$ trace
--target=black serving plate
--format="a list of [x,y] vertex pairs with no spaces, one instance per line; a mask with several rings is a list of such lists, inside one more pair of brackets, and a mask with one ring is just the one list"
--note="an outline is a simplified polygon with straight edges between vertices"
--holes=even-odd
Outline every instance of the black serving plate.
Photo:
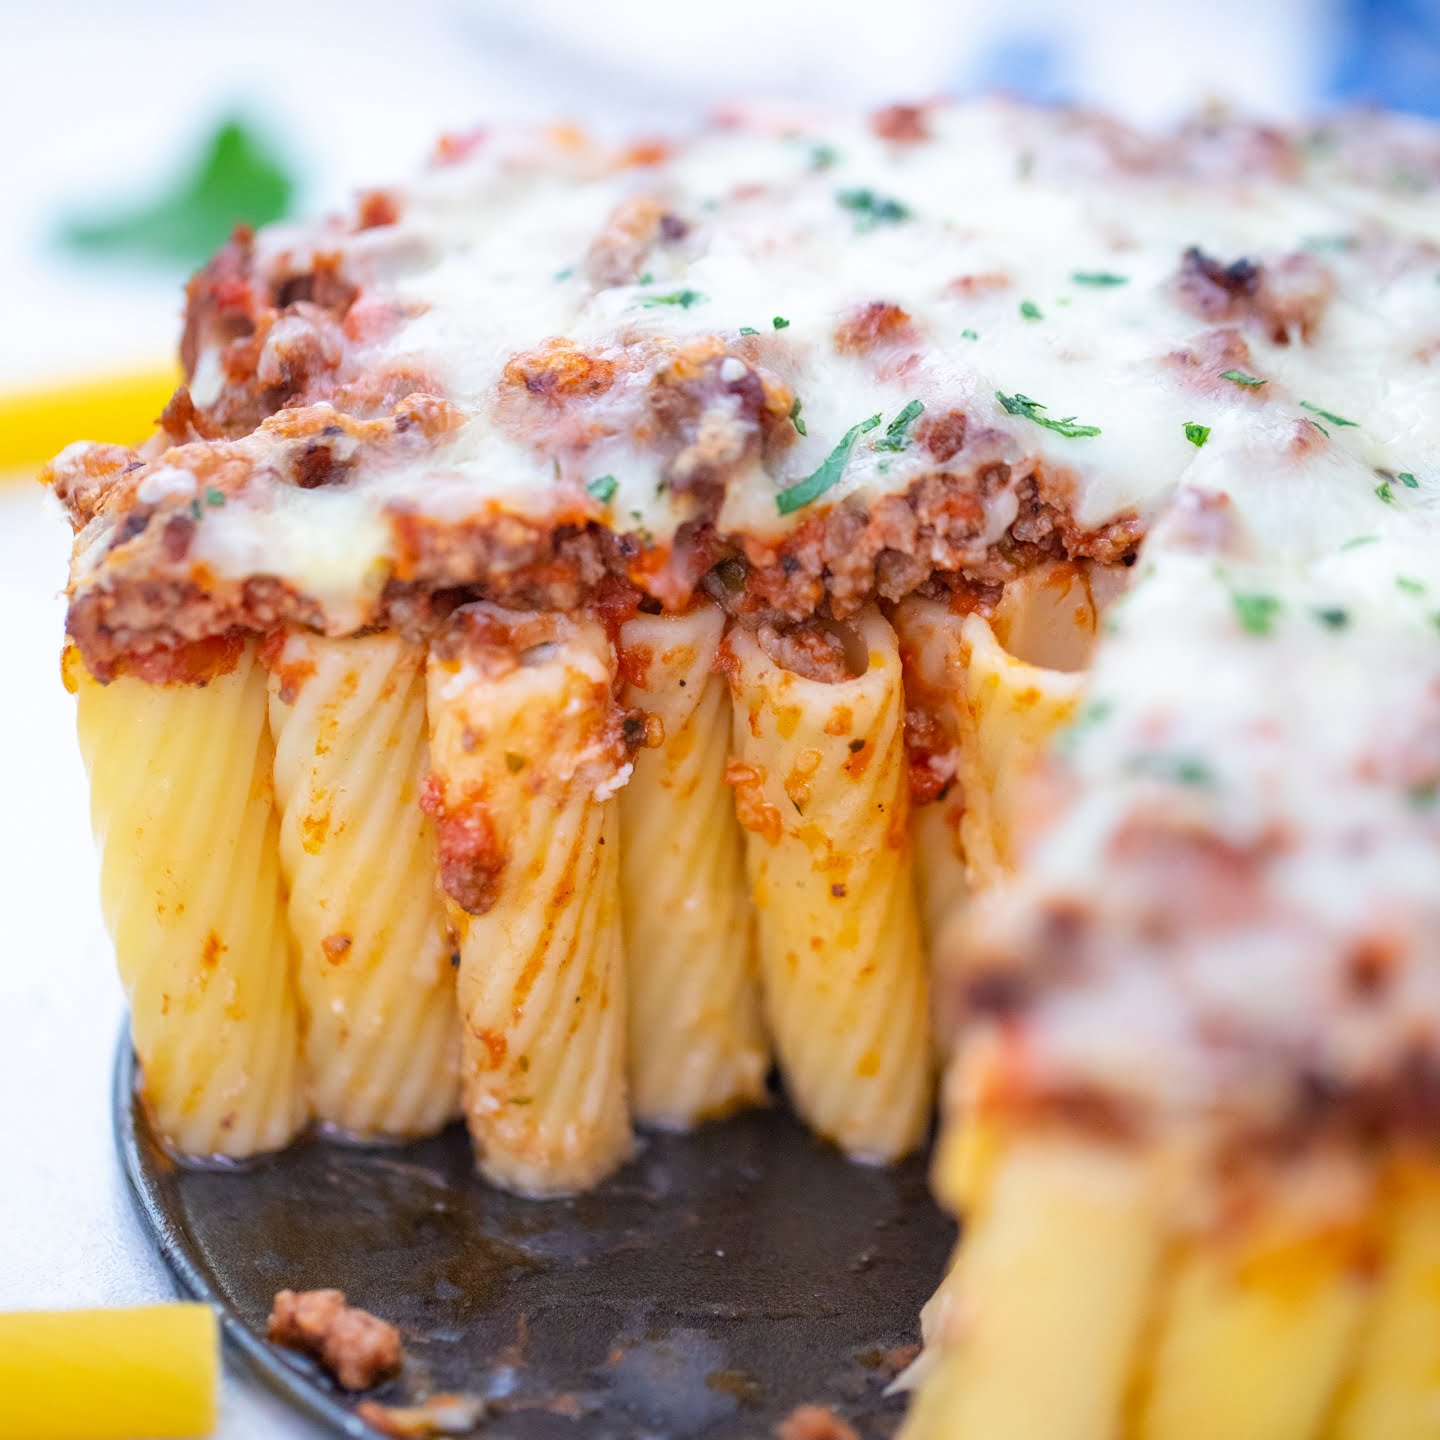
[[308,1360],[264,1341],[266,1319],[276,1290],[332,1287],[400,1328],[407,1356],[404,1372],[369,1398],[403,1405],[437,1392],[465,1392],[495,1402],[479,1434],[521,1440],[688,1440],[763,1437],[799,1403],[828,1404],[869,1439],[893,1435],[903,1406],[882,1392],[917,1333],[917,1314],[942,1273],[955,1232],[928,1197],[920,1160],[889,1171],[854,1166],[811,1136],[779,1105],[681,1136],[649,1135],[630,1164],[594,1193],[562,1201],[526,1201],[492,1190],[477,1179],[462,1127],[398,1149],[368,1149],[309,1139],[259,1164],[225,1171],[179,1167],[158,1148],[135,1094],[133,1057],[125,1040],[116,1067],[115,1120],[121,1160],[143,1220],[185,1294],[217,1305],[231,1354],[310,1417],[345,1435],[371,1436],[349,1397]]

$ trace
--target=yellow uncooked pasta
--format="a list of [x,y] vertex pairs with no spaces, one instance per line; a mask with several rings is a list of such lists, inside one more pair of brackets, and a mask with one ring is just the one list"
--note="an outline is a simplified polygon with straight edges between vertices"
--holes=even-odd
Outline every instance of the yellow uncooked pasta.
[[275,784],[290,928],[296,942],[298,987],[305,1018],[303,1054],[313,1114],[321,1123],[356,1137],[415,1136],[438,1129],[456,1110],[459,1045],[451,954],[437,883],[433,824],[419,807],[419,789],[427,769],[424,653],[391,633],[336,640],[294,631],[271,661],[269,715],[275,743]]
[[247,1156],[286,1144],[306,1120],[292,954],[284,918],[271,783],[271,744],[266,721],[266,677],[248,643],[233,670],[202,685],[152,684],[124,677],[102,686],[72,664],[78,689],[78,734],[91,778],[92,816],[101,854],[102,905],[129,1002],[144,1095],[159,1133],[174,1150],[190,1155]]
[[447,907],[460,944],[459,992],[465,1108],[481,1171],[506,1188],[539,1195],[573,1192],[595,1184],[628,1155],[631,1143],[625,1081],[625,1006],[616,807],[611,797],[627,776],[620,752],[612,647],[596,622],[550,614],[512,614],[478,604],[463,609],[430,657],[428,685],[434,791]]
[[807,678],[776,665],[748,631],[737,629],[730,636],[735,755],[731,776],[746,841],[747,868],[758,918],[766,1014],[790,1096],[807,1123],[857,1158],[892,1161],[920,1144],[928,1125],[932,1083],[927,984],[914,900],[907,832],[908,786],[903,741],[903,698],[897,641],[889,624],[873,608],[856,620],[850,635],[860,674],[834,684]]
[[730,708],[726,682],[712,670],[725,621],[718,608],[704,604],[681,616],[637,616],[621,627],[625,702],[654,716],[663,728],[663,744],[636,754],[634,773],[620,795],[622,891],[627,962],[631,1104],[637,1119],[660,1126],[683,1127],[763,1099],[769,1057],[761,1019],[753,917],[745,881],[742,837],[725,777],[730,741]]

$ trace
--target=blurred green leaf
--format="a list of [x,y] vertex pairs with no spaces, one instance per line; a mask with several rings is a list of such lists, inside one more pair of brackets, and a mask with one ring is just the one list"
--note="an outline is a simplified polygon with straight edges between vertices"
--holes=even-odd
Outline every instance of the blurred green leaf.
[[297,187],[290,167],[242,118],[232,117],[222,123],[209,141],[197,167],[167,193],[149,204],[108,218],[78,219],[65,224],[61,237],[74,248],[94,253],[122,253],[165,262],[200,263],[225,241],[237,222],[259,226],[287,214]]

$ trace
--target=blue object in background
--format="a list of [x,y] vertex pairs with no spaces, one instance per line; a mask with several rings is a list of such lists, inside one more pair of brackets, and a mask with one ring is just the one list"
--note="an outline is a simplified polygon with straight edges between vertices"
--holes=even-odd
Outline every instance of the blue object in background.
[[1336,52],[1329,92],[1335,99],[1379,105],[1432,115],[1440,115],[1440,0],[1339,0],[1336,33]]

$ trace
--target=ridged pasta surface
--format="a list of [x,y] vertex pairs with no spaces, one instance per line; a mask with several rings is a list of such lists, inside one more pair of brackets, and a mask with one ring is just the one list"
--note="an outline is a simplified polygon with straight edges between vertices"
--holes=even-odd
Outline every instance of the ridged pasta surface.
[[241,1158],[285,1145],[306,1120],[291,947],[285,925],[271,787],[271,744],[266,723],[266,679],[249,644],[234,669],[203,686],[155,685],[124,677],[103,686],[78,674],[78,735],[91,778],[92,816],[101,855],[102,905],[131,1009],[131,1022],[147,1105],[166,1144],[187,1155]]
[[[449,911],[461,948],[458,992],[464,1051],[463,1084],[467,1117],[482,1173],[505,1188],[538,1195],[574,1192],[596,1184],[628,1155],[631,1141],[625,1082],[625,999],[616,808],[609,795],[625,776],[614,760],[613,654],[598,625],[555,617],[534,618],[546,638],[522,651],[500,650],[429,662],[429,703],[443,873],[452,874]],[[471,856],[490,886],[480,900],[467,895],[443,858],[452,840],[456,857]]]
[[927,982],[920,944],[907,835],[907,781],[902,730],[904,703],[896,635],[873,609],[854,625],[867,668],[857,678],[832,684],[806,678],[777,666],[748,632],[736,629],[726,643],[731,650],[735,757],[731,769],[738,813],[746,831],[747,868],[758,919],[766,1014],[792,1103],[810,1125],[856,1158],[892,1161],[920,1144],[929,1120],[932,1075]]
[[419,807],[420,786],[427,769],[424,652],[391,634],[332,640],[300,632],[290,635],[272,663],[269,686],[281,857],[288,888],[288,919],[297,950],[298,990],[305,1016],[304,1060],[313,1113],[321,1123],[359,1138],[416,1135],[437,1130],[457,1109],[459,1045],[450,947],[437,888],[434,825]]
[[705,605],[679,617],[638,615],[622,627],[623,700],[654,715],[663,728],[663,744],[637,753],[631,778],[620,795],[622,892],[627,960],[631,1102],[638,1120],[679,1128],[763,1099],[769,1057],[761,1017],[753,917],[745,879],[742,836],[725,776],[730,744],[730,706],[726,683],[712,670],[725,621],[720,610]]

